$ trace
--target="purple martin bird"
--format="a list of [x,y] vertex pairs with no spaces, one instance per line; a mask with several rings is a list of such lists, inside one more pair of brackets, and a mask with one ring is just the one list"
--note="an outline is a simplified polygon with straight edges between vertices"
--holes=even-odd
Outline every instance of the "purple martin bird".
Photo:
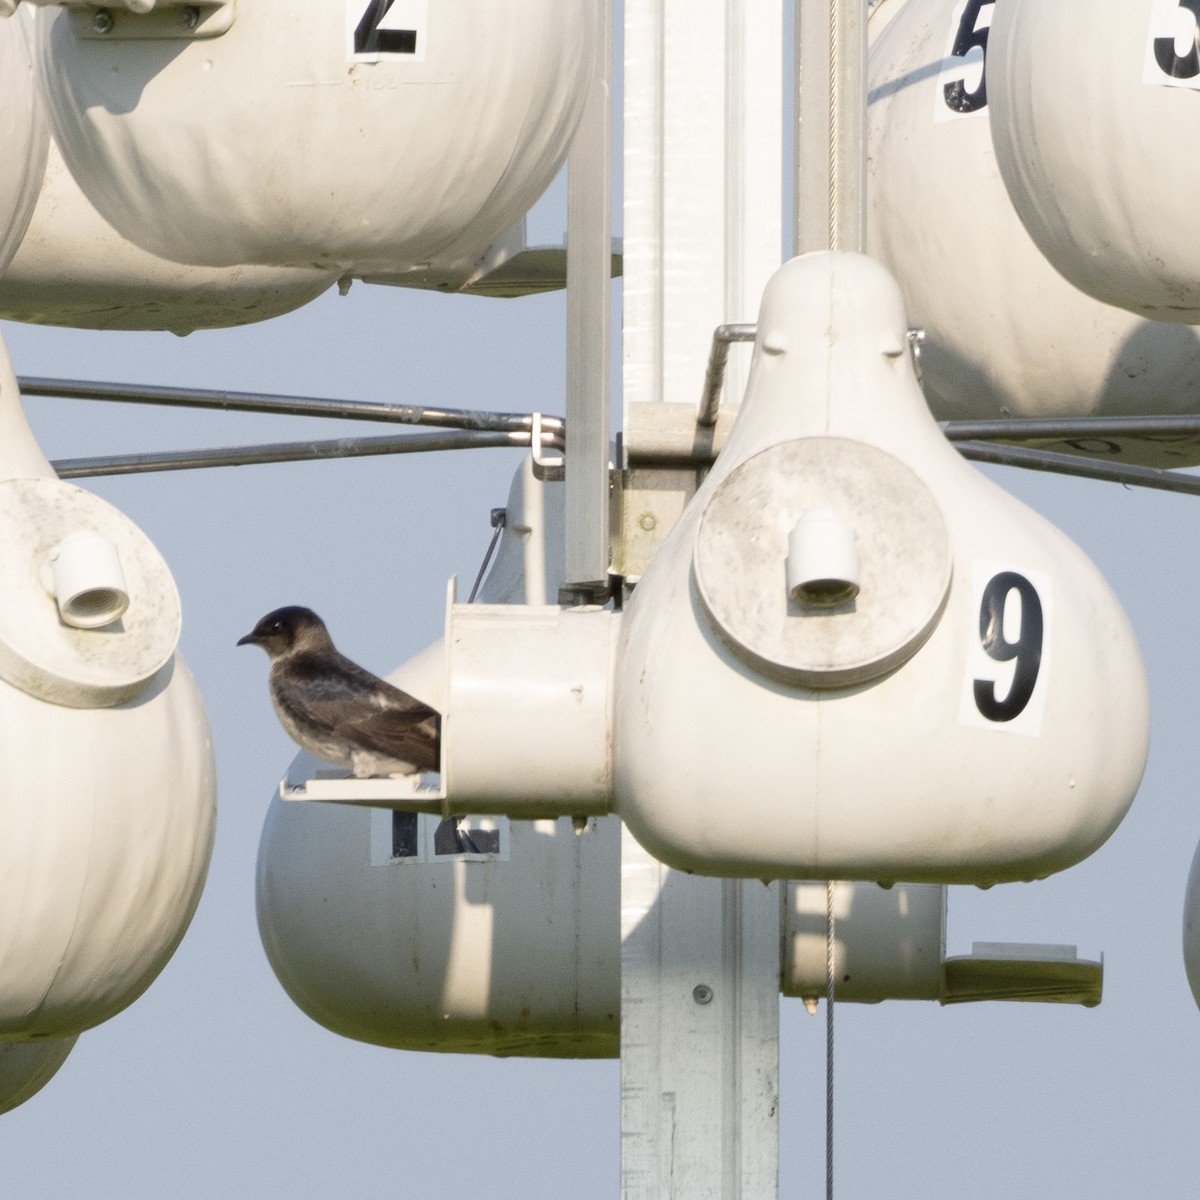
[[440,716],[437,711],[372,674],[337,651],[321,618],[308,608],[287,605],[266,615],[237,644],[258,644],[271,658],[269,685],[272,702],[285,731],[304,748],[331,763],[351,767],[356,778],[439,770],[440,756]]

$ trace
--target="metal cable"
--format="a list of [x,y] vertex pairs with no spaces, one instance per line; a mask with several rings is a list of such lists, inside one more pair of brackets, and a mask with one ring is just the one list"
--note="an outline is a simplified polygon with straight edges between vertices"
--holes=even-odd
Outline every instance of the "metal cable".
[[496,508],[491,511],[491,521],[494,531],[468,599],[468,604],[474,603],[480,587],[498,541],[506,524],[507,513],[505,508]]
[[826,909],[827,975],[826,1038],[826,1200],[833,1200],[833,1186],[834,1054],[835,954],[834,881],[827,881]]

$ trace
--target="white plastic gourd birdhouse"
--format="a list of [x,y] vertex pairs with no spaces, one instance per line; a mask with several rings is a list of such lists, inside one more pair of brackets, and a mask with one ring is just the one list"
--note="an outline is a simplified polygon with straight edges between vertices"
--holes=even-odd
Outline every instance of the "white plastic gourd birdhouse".
[[[28,429],[8,356],[0,349],[0,699],[0,824],[0,1043],[69,1038],[121,1011],[151,984],[184,934],[200,896],[211,852],[215,813],[214,769],[207,722],[198,691],[176,649],[180,625],[179,598],[165,562],[137,527],[103,500],[55,478]],[[10,1065],[44,1081],[37,1064],[19,1055]]]
[[[589,822],[579,832],[569,819],[515,820],[456,809],[456,816],[361,807],[352,803],[295,803],[276,795],[268,812],[260,842],[256,886],[259,930],[270,963],[289,996],[313,1019],[339,1033],[373,1043],[419,1050],[576,1057],[615,1056],[618,1052],[620,999],[619,822],[612,818]],[[564,579],[564,484],[537,479],[527,458],[514,476],[499,548],[476,605],[461,606],[468,612],[557,613],[545,603]],[[389,675],[393,682],[447,713],[446,646],[439,641]],[[530,773],[492,759],[495,796],[510,794]],[[302,752],[288,768],[288,779],[314,781],[322,765]],[[481,773],[490,759],[483,751],[474,757]]]
[[[1043,876],[1079,861],[1107,839],[1133,800],[1147,752],[1148,712],[1144,672],[1129,624],[1097,570],[1063,534],[980,475],[948,446],[926,408],[910,363],[900,291],[884,269],[864,256],[823,252],[795,259],[778,270],[764,293],[746,398],[724,451],[640,581],[623,616],[616,664],[612,763],[616,809],[643,846],[670,866],[718,876],[992,882]],[[803,513],[830,508],[854,535],[857,592],[804,594],[789,586],[791,537]]]
[[[1084,294],[1051,266],[1016,214],[996,165],[989,115],[996,95],[994,13],[999,7],[990,0],[885,0],[872,12],[870,58],[868,251],[887,266],[900,285],[909,322],[925,331],[920,358],[922,391],[938,419],[1195,413],[1200,392],[1200,333],[1189,326],[1147,319]],[[1174,150],[1150,149],[1179,126],[1169,123],[1133,152],[1157,155],[1153,172],[1122,176],[1126,188],[1139,178],[1158,195],[1163,171],[1183,169]],[[1097,112],[1119,111],[1116,98],[1109,97],[1067,126],[1073,155],[1096,137]],[[1069,72],[1055,64],[1054,82],[1070,93],[1079,74],[1095,70],[1095,60],[1072,41]],[[1179,448],[1160,443],[1143,462],[1177,466]],[[1111,172],[1126,172],[1129,156],[1103,151]],[[1148,244],[1168,228],[1148,220],[1137,233]],[[1092,6],[1086,16],[1071,37],[1091,38]],[[1109,204],[1113,193],[1105,186],[1095,190],[1095,204]],[[1023,139],[1012,147],[1013,153],[1035,154],[1033,143]],[[1062,5],[1027,6],[1047,15]],[[1052,120],[1058,101],[1037,119]],[[1062,160],[1057,151],[1047,155],[1047,167]],[[1162,101],[1190,99],[1179,93]]]
[[0,22],[0,157],[4,164],[0,177],[0,273],[8,265],[22,238],[32,215],[45,166],[49,139],[49,126],[36,91],[30,30],[31,14],[23,13],[18,19]]
[[988,99],[996,161],[1014,205],[1030,236],[1058,271],[1080,289],[1101,300],[1159,320],[1200,323],[1200,252],[1191,236],[1200,172],[1193,155],[1180,151],[1200,136],[1200,59],[1197,48],[1198,14],[1193,0],[1004,0],[997,4],[988,49]]
[[518,11],[483,0],[399,0],[390,6],[359,0],[257,0],[199,10],[202,20],[187,25],[188,8],[159,6],[147,16],[109,8],[100,22],[91,5],[38,14],[52,23],[45,45],[45,88],[60,149],[74,176],[101,215],[124,237],[159,257],[213,267],[252,263],[390,276],[421,272],[431,259],[476,259],[530,208],[562,163],[589,86],[602,8],[593,0],[527,0]]
[[[269,319],[309,302],[332,285],[338,271],[251,265],[213,268],[178,263],[154,256],[123,237],[96,212],[68,171],[51,138],[40,189],[28,223],[6,270],[0,271],[0,318],[44,324],[107,330],[165,330],[182,335],[198,329],[227,327]],[[0,37],[14,22],[0,23]]]
[[511,821],[499,815],[456,818],[347,805],[290,803],[275,797],[262,832],[257,875],[258,926],[269,961],[288,994],[311,1018],[347,1037],[399,1048],[508,1055],[615,1057],[619,1039],[619,822],[604,817],[577,834],[570,820]]

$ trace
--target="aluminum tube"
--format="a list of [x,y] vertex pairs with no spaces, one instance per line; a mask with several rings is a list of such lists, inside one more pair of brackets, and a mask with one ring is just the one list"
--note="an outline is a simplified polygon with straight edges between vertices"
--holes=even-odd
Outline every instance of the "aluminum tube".
[[[19,377],[17,386],[23,395],[148,404],[289,415],[388,422],[494,432],[530,431],[533,418],[527,413],[503,413],[309,397],[285,396],[254,393],[164,387],[31,377]],[[543,426],[557,433],[560,443],[565,430],[564,418],[543,415]]]
[[1200,435],[1200,417],[1190,416],[1154,416],[1055,418],[1027,418],[984,420],[958,420],[941,423],[944,434],[951,441],[973,440],[984,441],[1021,441],[1039,439],[1083,439],[1139,435]]
[[461,431],[448,433],[391,437],[334,439],[319,441],[261,444],[241,447],[56,460],[51,464],[61,479],[134,474],[225,466],[236,466],[434,451],[499,447],[528,447],[529,434],[518,432]]
[[756,324],[723,324],[714,330],[697,422],[701,427],[711,427],[716,424],[730,344],[734,342],[749,342],[754,340],[757,328]]
[[1079,456],[979,442],[954,442],[956,450],[970,460],[1145,487],[1200,496],[1200,477],[1157,468],[1111,463]]

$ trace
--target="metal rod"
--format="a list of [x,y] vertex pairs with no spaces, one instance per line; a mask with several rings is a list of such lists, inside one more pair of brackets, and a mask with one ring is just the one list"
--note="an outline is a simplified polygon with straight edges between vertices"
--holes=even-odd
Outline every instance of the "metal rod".
[[491,522],[494,532],[468,598],[468,604],[474,604],[493,554],[507,522],[507,510],[503,508],[494,508],[491,512]]
[[530,436],[524,432],[458,431],[454,432],[371,438],[353,438],[298,442],[261,444],[242,447],[57,460],[51,463],[60,478],[65,479],[258,464],[495,447],[528,447]]
[[1002,446],[983,442],[964,441],[955,443],[955,448],[965,457],[974,461],[1024,468],[1193,495],[1200,495],[1200,476],[1178,474],[1169,470],[1132,465],[1111,463],[1085,457],[1020,447]]
[[[98,382],[20,376],[17,386],[23,395],[144,404],[356,420],[366,420],[490,432],[531,431],[532,415],[392,404],[385,402],[348,401],[320,398]],[[554,432],[559,449],[566,434],[563,418],[542,416],[543,429]]]
[[757,328],[756,324],[722,324],[714,330],[697,422],[701,427],[711,427],[716,424],[730,345],[735,342],[749,342],[754,340]]
[[1030,418],[949,421],[941,424],[945,436],[952,441],[969,440],[987,441],[1062,440],[1080,440],[1152,435],[1164,436],[1200,435],[1200,416],[1137,416],[1126,417]]

